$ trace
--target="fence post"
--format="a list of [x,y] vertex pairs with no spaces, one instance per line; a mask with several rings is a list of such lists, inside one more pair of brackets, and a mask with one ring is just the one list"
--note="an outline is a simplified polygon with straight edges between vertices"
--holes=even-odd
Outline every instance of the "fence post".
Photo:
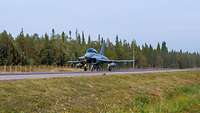
[[29,72],[31,72],[31,65],[29,65]]
[[11,66],[9,66],[9,72],[12,72]]
[[41,69],[39,64],[38,67],[38,71],[39,69],[41,73]]
[[6,72],[6,66],[4,64],[4,72]]
[[22,66],[20,64],[19,68],[19,72],[22,72]]

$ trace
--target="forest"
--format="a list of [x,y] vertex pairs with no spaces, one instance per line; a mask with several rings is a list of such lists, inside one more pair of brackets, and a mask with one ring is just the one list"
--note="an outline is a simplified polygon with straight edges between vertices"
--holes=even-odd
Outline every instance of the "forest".
[[[77,58],[85,53],[86,49],[91,47],[99,50],[102,43],[105,43],[105,54],[108,58],[117,60],[118,59],[133,59],[133,53],[136,61],[135,64],[137,68],[191,68],[200,67],[200,54],[197,52],[188,52],[169,50],[165,41],[157,44],[157,47],[154,47],[150,44],[138,45],[134,39],[132,42],[128,42],[125,40],[120,38],[116,34],[115,42],[111,42],[109,38],[106,39],[99,35],[97,37],[92,37],[88,34],[87,38],[84,32],[78,32],[78,29],[74,32],[70,31],[68,32],[56,33],[53,28],[51,34],[46,33],[41,36],[35,33],[31,34],[24,33],[22,28],[20,33],[15,37],[10,33],[4,30],[4,31],[0,33],[0,66],[33,65],[58,65],[60,66],[67,65],[67,61],[72,60],[77,60]],[[91,40],[96,39],[98,40]]]

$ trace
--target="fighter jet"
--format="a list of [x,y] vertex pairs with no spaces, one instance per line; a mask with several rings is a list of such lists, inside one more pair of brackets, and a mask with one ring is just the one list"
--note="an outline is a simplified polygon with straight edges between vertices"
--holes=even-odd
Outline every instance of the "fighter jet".
[[91,70],[89,71],[94,71],[94,70],[98,71],[100,70],[100,66],[103,64],[107,64],[107,67],[108,71],[112,71],[113,68],[117,66],[117,63],[134,63],[134,59],[132,60],[111,60],[107,58],[104,54],[104,45],[106,44],[102,44],[102,46],[99,53],[94,48],[90,48],[86,50],[86,52],[84,56],[79,57],[77,61],[68,61],[68,63],[72,64],[76,64],[76,67],[81,68],[85,69],[84,70],[84,71]]

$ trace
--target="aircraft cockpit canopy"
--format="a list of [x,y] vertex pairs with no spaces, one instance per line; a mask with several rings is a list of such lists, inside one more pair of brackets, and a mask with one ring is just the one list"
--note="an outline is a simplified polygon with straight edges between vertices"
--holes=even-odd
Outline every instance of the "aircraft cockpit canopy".
[[86,52],[89,53],[97,53],[97,51],[93,48],[89,48],[89,50],[88,48]]

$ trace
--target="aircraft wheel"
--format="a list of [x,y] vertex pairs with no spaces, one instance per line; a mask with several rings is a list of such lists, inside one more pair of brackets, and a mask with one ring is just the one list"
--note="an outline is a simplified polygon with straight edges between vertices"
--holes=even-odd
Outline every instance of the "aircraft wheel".
[[87,71],[87,67],[85,65],[84,70],[85,71]]
[[112,71],[112,68],[110,67],[108,67],[108,71]]

